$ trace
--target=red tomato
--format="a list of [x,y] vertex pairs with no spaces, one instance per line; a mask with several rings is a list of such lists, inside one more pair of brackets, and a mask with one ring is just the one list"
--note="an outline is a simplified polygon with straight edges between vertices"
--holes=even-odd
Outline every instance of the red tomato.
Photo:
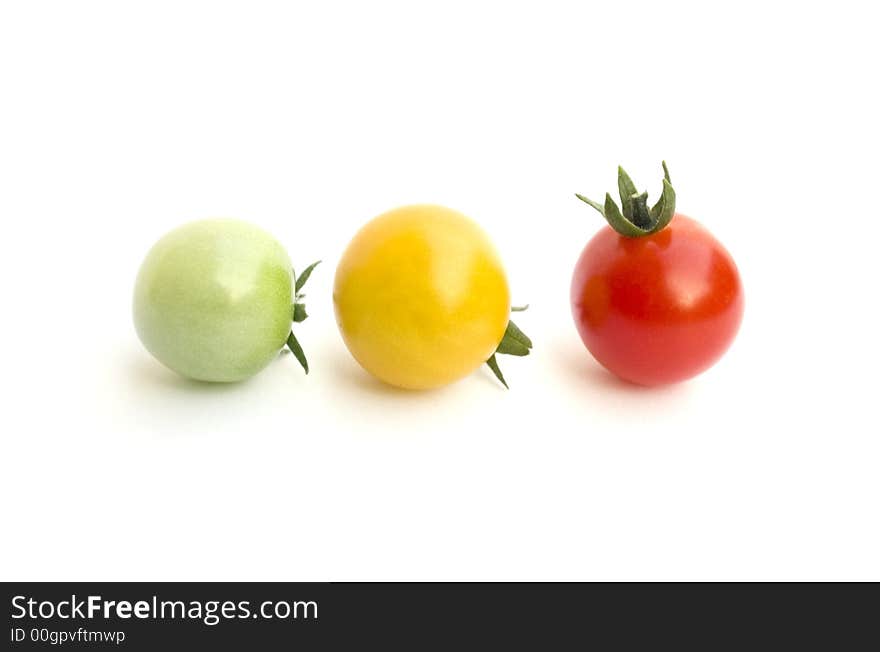
[[670,222],[656,232],[638,237],[623,236],[607,225],[587,244],[576,265],[571,287],[571,302],[574,319],[584,344],[602,365],[622,379],[642,385],[657,385],[681,381],[695,376],[715,363],[729,347],[739,329],[744,307],[743,290],[737,268],[730,254],[710,233],[695,221],[674,212]]

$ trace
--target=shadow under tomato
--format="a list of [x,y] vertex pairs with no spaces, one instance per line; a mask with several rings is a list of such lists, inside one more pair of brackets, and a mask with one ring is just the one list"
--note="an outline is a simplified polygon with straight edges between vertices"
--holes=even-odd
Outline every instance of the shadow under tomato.
[[283,389],[272,391],[270,383],[260,380],[260,374],[245,381],[233,383],[213,383],[196,381],[184,378],[163,366],[146,352],[133,344],[116,350],[116,376],[108,379],[108,394],[102,405],[102,418],[106,419],[112,428],[125,435],[157,437],[183,436],[212,437],[216,432],[238,427],[246,429],[255,404],[267,405],[277,400]]
[[136,386],[145,387],[162,390],[162,389],[199,394],[216,394],[234,391],[248,383],[249,379],[243,381],[226,383],[201,381],[186,378],[165,367],[145,353],[141,355],[132,353],[129,365],[131,380]]
[[600,365],[580,342],[557,339],[551,344],[552,354],[562,372],[566,373],[572,381],[587,387],[593,387],[604,393],[610,393],[618,396],[643,397],[652,399],[681,397],[687,394],[687,383],[651,387],[636,384],[619,378]]
[[401,388],[385,383],[376,378],[363,369],[353,358],[344,351],[326,351],[321,364],[326,374],[332,377],[332,386],[354,390],[378,397],[393,397],[397,400],[403,400],[415,402],[433,402],[447,391],[447,387],[427,390],[413,390]]
[[342,348],[335,349],[328,346],[321,356],[322,366],[321,400],[332,413],[338,429],[343,429],[353,436],[382,440],[399,438],[410,442],[413,438],[440,436],[448,430],[459,432],[469,423],[473,423],[473,412],[485,406],[476,400],[477,395],[467,386],[469,379],[446,387],[429,390],[407,390],[388,385],[371,376]]

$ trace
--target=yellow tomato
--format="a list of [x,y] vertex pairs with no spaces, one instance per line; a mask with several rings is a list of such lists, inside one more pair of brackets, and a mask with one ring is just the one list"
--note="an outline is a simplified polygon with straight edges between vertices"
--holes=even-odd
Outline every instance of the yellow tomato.
[[349,351],[366,370],[388,384],[409,389],[424,389],[446,385],[471,373],[492,356],[504,336],[509,321],[510,295],[506,276],[497,253],[483,230],[468,217],[442,206],[418,205],[394,209],[372,220],[356,234],[341,259],[335,276],[334,301],[338,325]]

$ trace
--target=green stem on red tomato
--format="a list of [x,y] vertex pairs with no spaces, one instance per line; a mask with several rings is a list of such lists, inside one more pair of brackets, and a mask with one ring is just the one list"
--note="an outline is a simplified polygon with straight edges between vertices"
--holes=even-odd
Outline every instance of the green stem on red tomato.
[[634,195],[630,198],[632,206],[632,214],[631,221],[640,228],[645,229],[651,228],[653,220],[647,205],[648,192],[644,192],[640,194]]
[[648,209],[647,202],[648,192],[639,193],[631,179],[622,167],[618,167],[618,189],[622,206],[620,208],[608,192],[602,205],[576,192],[576,196],[602,214],[612,228],[623,236],[636,238],[656,233],[668,225],[675,213],[676,195],[671,183],[667,166],[664,160],[662,166],[664,171],[663,188],[660,199],[654,206]]

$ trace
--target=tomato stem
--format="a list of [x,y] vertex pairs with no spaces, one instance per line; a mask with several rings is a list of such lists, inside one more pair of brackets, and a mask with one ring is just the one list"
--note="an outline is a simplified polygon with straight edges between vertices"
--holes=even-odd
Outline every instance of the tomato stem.
[[[294,323],[299,323],[303,321],[308,317],[305,306],[302,300],[306,295],[300,292],[304,286],[314,269],[321,261],[317,261],[306,268],[298,278],[294,269],[291,270],[294,288],[294,300],[291,318]],[[303,368],[306,374],[310,373],[307,359],[301,346],[291,329],[286,342],[287,348],[292,352]]]
[[[508,323],[505,333],[495,352],[486,362],[498,380],[508,389],[510,389],[501,371],[496,358],[497,354],[504,354],[518,356],[528,356],[532,347],[532,342],[528,336],[511,320]],[[511,311],[521,312],[527,309],[528,305],[511,308]]]
[[498,365],[495,354],[493,354],[486,362],[486,363],[492,371],[498,380],[503,384],[505,388],[509,390],[509,386],[506,381]]
[[647,205],[648,192],[643,193],[632,196],[630,201],[632,214],[631,221],[640,228],[645,229],[651,228],[653,220]]
[[576,197],[600,212],[614,230],[627,237],[641,237],[658,232],[667,226],[675,213],[676,194],[671,184],[668,168],[664,160],[662,164],[664,173],[662,194],[657,203],[649,210],[647,204],[648,192],[639,193],[631,179],[622,167],[618,167],[618,189],[622,210],[613,199],[610,193],[606,193],[604,205],[589,199],[581,194],[576,193]]
[[296,358],[303,368],[307,375],[309,372],[309,367],[307,359],[301,346],[295,336],[292,329],[285,344]]

